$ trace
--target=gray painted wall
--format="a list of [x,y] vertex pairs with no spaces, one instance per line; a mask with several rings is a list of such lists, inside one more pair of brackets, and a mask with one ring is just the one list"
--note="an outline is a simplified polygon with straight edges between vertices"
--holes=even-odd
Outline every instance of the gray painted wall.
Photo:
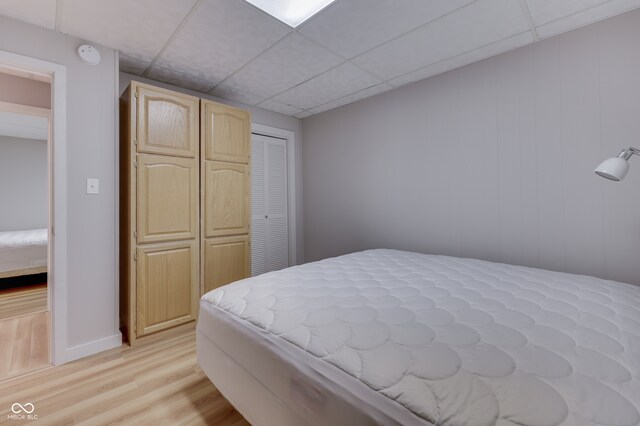
[[[68,236],[68,280],[67,284],[68,302],[68,348],[78,347],[119,335],[116,313],[117,309],[116,252],[116,201],[115,178],[116,165],[115,148],[116,100],[117,86],[116,54],[114,50],[97,46],[102,56],[101,65],[93,66],[82,63],[74,51],[82,40],[0,16],[0,49],[64,65],[67,71],[67,124]],[[87,177],[100,178],[100,194],[91,196],[85,194]]]
[[632,159],[630,173],[622,184],[603,180],[592,171],[603,158],[617,155],[621,148],[640,143],[640,11],[636,11],[461,68],[372,98],[303,120],[303,169],[306,261],[314,260],[367,248],[386,247],[482,259],[590,275],[640,284],[640,159]]
[[230,105],[250,111],[252,116],[252,122],[255,123],[291,131],[295,133],[295,160],[296,168],[295,172],[296,180],[296,207],[295,205],[297,224],[296,240],[297,254],[297,263],[302,263],[304,258],[303,221],[302,213],[303,209],[302,182],[301,161],[302,163],[301,150],[301,120],[275,112],[244,104],[230,101],[195,91],[177,87],[172,85],[133,75],[128,73],[120,72],[120,93],[125,91],[131,80],[147,83],[199,97]]
[[48,186],[47,141],[0,136],[0,198],[2,206],[0,210],[0,231],[22,230],[48,227]]

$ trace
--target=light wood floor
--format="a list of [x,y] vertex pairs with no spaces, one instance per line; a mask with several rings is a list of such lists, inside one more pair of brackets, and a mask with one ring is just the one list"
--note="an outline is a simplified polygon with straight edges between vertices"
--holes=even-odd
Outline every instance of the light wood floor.
[[47,367],[49,363],[49,343],[50,317],[49,312],[42,312],[0,321],[0,380],[16,376]]
[[16,424],[15,420],[7,419],[6,414],[14,402],[34,403],[39,425],[70,425],[74,424],[101,425],[121,424],[126,425],[209,425],[232,426],[248,425],[241,415],[223,398],[197,365],[195,349],[195,331],[189,331],[184,334],[133,348],[125,346],[64,365],[47,369],[0,383],[0,424]]
[[37,285],[27,286],[10,289],[0,290],[0,320],[4,319],[13,318],[22,315],[47,311],[47,284]]

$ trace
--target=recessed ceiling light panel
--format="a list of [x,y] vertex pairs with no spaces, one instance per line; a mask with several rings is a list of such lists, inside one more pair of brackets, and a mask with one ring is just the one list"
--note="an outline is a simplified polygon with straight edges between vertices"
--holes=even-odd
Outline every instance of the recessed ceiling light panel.
[[245,0],[278,19],[295,28],[336,0]]

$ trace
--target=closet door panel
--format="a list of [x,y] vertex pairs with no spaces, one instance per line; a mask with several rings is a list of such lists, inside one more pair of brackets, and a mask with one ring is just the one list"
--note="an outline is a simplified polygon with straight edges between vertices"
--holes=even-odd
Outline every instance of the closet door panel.
[[288,227],[288,197],[287,162],[286,141],[272,138],[265,145],[266,195],[267,193],[266,210],[267,214],[266,229],[267,271],[279,270],[289,266]]
[[246,111],[233,108],[213,102],[202,100],[201,124],[204,143],[205,160],[223,161],[249,164],[250,134],[251,125],[250,114]]
[[252,218],[264,218],[266,214],[266,193],[265,148],[265,142],[259,137],[254,136],[252,144],[251,165],[251,181],[252,197],[251,201],[252,213]]
[[251,206],[252,210],[251,233],[252,238],[251,257],[251,267],[252,275],[258,275],[267,272],[266,231],[266,197],[265,186],[266,182],[265,169],[265,143],[259,138],[254,136],[252,140],[251,167],[251,181],[252,193]]
[[267,261],[267,271],[274,271],[289,267],[288,231],[287,217],[274,218],[269,217],[266,222],[266,241],[267,253],[266,257]]
[[204,287],[203,289],[205,293],[221,286],[250,276],[250,255],[249,238],[246,234],[239,236],[214,238],[205,240],[205,258]]
[[252,141],[252,271],[254,275],[284,268],[289,267],[288,220],[288,189],[286,140],[258,135],[253,135]]
[[250,179],[248,166],[239,164],[209,161],[205,165],[205,177],[204,224],[206,237],[249,233],[249,193]]
[[198,298],[197,287],[198,283],[197,274],[197,264],[198,256],[197,245],[195,241],[161,244],[139,247],[137,251],[137,336],[148,334],[178,325],[195,319],[196,306]]
[[195,238],[198,233],[198,170],[196,160],[147,154],[138,155],[137,177],[137,239],[138,243],[146,243]]
[[197,98],[146,86],[137,86],[137,151],[143,153],[160,154],[196,158],[198,145],[198,118],[199,104]]
[[287,161],[285,141],[277,140],[265,144],[266,160],[266,176],[267,191],[268,196],[267,201],[267,214],[271,217],[286,217],[288,211],[287,192],[288,188],[287,171]]
[[268,271],[267,267],[266,236],[267,229],[266,227],[267,219],[263,217],[252,218],[251,247],[251,269],[252,275],[259,275]]

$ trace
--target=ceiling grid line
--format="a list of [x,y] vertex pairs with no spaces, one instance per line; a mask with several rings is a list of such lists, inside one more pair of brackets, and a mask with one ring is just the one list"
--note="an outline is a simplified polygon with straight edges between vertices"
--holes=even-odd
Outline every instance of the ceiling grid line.
[[[539,29],[553,24],[567,20],[568,18],[577,17],[586,12],[592,11],[600,8],[608,4],[616,3],[616,0],[605,0],[602,2],[559,17],[535,26],[537,33]],[[639,2],[631,2],[632,4],[630,7],[615,11],[617,12],[611,15],[607,14],[596,21],[588,21],[577,25],[573,25],[561,31],[544,36],[539,36],[539,40],[541,40],[558,35],[564,32],[574,30],[589,25],[602,19],[607,19],[620,14],[630,12],[640,7]]]
[[[325,73],[335,69],[344,64],[350,61],[344,60],[337,65],[321,73],[309,78],[302,82],[286,89],[260,102],[262,103],[268,100],[273,100],[277,102],[284,103],[275,99],[274,98],[288,91],[296,88],[304,84]],[[284,104],[300,109],[305,110],[304,108],[300,108],[294,105],[286,103]]]
[[445,14],[434,19],[396,36],[387,40],[384,42],[376,45],[362,52],[356,56],[350,59],[352,60],[357,58],[368,53],[373,50],[390,43],[413,32],[415,32],[444,18],[472,5],[473,4],[482,0],[473,0],[473,1],[457,8]]
[[266,49],[261,52],[255,56],[249,61],[240,67],[235,71],[231,74],[226,77],[214,86],[208,93],[212,92],[216,88],[224,83],[253,62],[259,57],[264,54],[273,49],[292,33],[294,31],[291,31]]
[[[261,56],[274,48],[293,33],[295,33],[301,37],[305,38],[309,42],[313,43],[339,57],[344,61],[346,61],[346,59],[331,50],[324,47],[317,42],[302,34],[295,30],[297,29],[292,29],[292,31],[290,32],[264,51],[257,55],[250,61],[245,64],[241,67],[237,69],[234,73],[230,75],[216,85],[218,87],[248,66],[257,59]],[[329,71],[329,69],[324,71],[305,80],[305,82],[325,72]],[[265,99],[266,100],[278,95],[273,95]],[[285,90],[289,90],[291,87]],[[298,84],[303,84],[303,82]],[[335,65],[337,66],[341,64]]]
[[426,2],[422,0],[336,0],[294,28],[245,0],[26,0],[0,0],[0,14],[68,34],[87,42],[94,42],[120,51],[120,69],[138,75],[238,102],[258,106],[292,116],[305,117],[350,103],[521,47],[640,7],[640,0],[456,0],[441,2]]
[[[300,27],[294,29],[295,32],[324,48],[330,51],[336,55],[342,58],[346,62],[348,62],[358,68],[365,73],[377,79],[381,80],[381,82],[385,82],[385,81],[376,76],[368,70],[356,63],[352,61],[353,58],[350,59],[345,57],[338,52],[336,52],[329,47],[320,42],[316,40],[311,39],[298,31],[298,28],[304,26],[304,22]],[[320,13],[320,15],[328,9],[337,4],[337,2],[333,2],[328,6],[323,9]],[[277,96],[287,91],[300,85],[305,83],[306,81],[299,84],[271,97]],[[316,75],[308,80],[317,77]],[[340,64],[335,67],[342,65]],[[328,70],[324,72],[331,71]],[[348,93],[345,97],[349,95]],[[355,94],[356,92],[352,93]]]
[[[370,72],[352,61],[345,58],[333,51],[317,42],[316,42],[303,34],[299,34],[299,35],[316,44],[330,51],[340,57],[343,61],[332,67],[301,82],[269,97],[258,103],[259,104],[268,100],[272,100],[307,112],[308,109],[303,108],[280,101],[275,98],[310,81],[314,79],[347,63],[355,66],[372,77],[373,77],[379,80],[378,84],[386,83],[384,80],[380,79]],[[370,86],[370,87],[346,94],[340,98],[318,105],[313,108],[318,107],[330,102],[336,101],[345,97],[355,94],[374,86]],[[219,85],[224,84],[223,80]]]
[[[490,47],[507,40],[508,39],[503,39],[488,43],[480,46],[467,51],[462,52],[454,56],[446,58],[415,70],[406,72],[386,82],[395,88],[410,84],[420,80],[409,81],[405,83],[401,84],[392,84],[390,81],[400,79],[408,75],[425,69],[431,67],[437,66],[449,61],[457,59],[476,51]],[[474,62],[478,62],[496,55],[491,55],[491,54],[472,61]],[[516,37],[525,34],[530,33],[530,31],[528,30],[514,35],[511,37]],[[507,52],[514,49],[509,49],[511,50],[506,50],[498,54],[508,53]]]
[[[292,31],[313,43],[327,50],[361,69],[364,69],[352,60],[376,48],[437,21],[464,8],[468,7],[474,3],[482,0],[474,0],[463,5],[434,19],[396,36],[363,52],[355,57],[350,59],[344,57],[330,48],[300,32],[301,29],[312,20],[328,12],[330,8],[338,4],[338,1],[332,2],[329,6],[324,8],[319,14],[315,15],[297,28],[293,28]],[[208,94],[214,94],[216,88],[222,85],[240,71],[254,61],[261,55],[266,53],[280,42],[288,36],[286,36],[257,56],[220,82],[209,91]],[[277,96],[324,73],[330,70],[329,69],[311,77],[295,86],[290,87],[259,102],[260,103],[272,99]],[[388,83],[388,80],[376,75],[370,71],[365,69],[367,73],[381,81],[381,83]],[[347,94],[344,97],[352,95],[358,92]],[[336,67],[340,65],[339,63]]]
[[56,0],[56,3],[54,27],[56,31],[61,32],[61,23],[63,11],[63,6],[64,0]]
[[[340,101],[351,96],[354,96],[378,86],[388,84],[387,82],[382,82],[375,85],[370,86],[352,93],[348,94],[345,95],[335,99],[307,109],[302,110],[305,112],[320,108],[329,104]],[[389,90],[393,87],[391,86],[390,86],[388,90]]]
[[183,19],[178,25],[164,44],[160,50],[153,59],[144,70],[141,75],[145,77],[147,76],[149,71],[157,62],[162,56],[171,43],[180,31],[186,24],[199,6],[204,0],[196,0],[196,1],[189,11]]
[[529,7],[526,0],[520,0],[521,7],[526,20],[529,25],[530,29],[531,32],[534,38],[534,42],[539,40],[539,38],[536,27],[530,12]]

